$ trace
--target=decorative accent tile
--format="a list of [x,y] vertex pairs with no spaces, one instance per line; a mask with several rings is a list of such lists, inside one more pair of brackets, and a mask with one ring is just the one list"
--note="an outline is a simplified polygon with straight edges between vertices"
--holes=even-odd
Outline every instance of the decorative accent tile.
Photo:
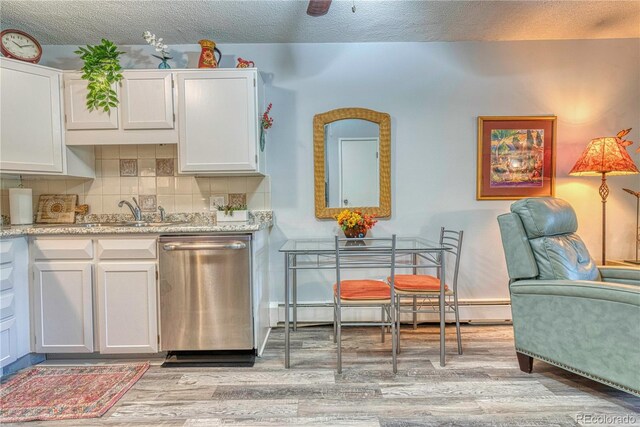
[[230,193],[228,196],[228,203],[233,206],[239,206],[246,205],[247,203],[246,193]]
[[138,176],[138,159],[120,159],[120,177],[134,177]]
[[157,199],[156,195],[139,195],[139,199],[140,207],[143,212],[155,212],[157,209]]
[[160,158],[156,160],[156,176],[174,176],[174,158]]

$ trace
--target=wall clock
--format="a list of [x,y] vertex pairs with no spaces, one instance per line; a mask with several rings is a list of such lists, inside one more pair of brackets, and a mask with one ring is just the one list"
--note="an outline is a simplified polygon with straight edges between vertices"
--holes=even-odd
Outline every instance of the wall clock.
[[42,48],[38,41],[33,36],[21,31],[12,29],[8,29],[0,32],[0,51],[5,57],[12,58],[27,62],[38,63],[42,54]]

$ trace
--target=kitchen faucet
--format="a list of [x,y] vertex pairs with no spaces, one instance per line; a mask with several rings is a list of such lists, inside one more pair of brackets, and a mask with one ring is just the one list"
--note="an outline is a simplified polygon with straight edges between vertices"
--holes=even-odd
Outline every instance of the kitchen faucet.
[[142,221],[142,216],[141,209],[135,197],[132,197],[133,201],[134,202],[136,206],[135,207],[129,202],[125,200],[120,201],[118,205],[119,207],[123,207],[124,203],[128,206],[132,213],[134,217],[135,221]]
[[161,206],[158,206],[158,210],[160,213],[160,219],[163,223],[166,219],[166,213],[165,209]]

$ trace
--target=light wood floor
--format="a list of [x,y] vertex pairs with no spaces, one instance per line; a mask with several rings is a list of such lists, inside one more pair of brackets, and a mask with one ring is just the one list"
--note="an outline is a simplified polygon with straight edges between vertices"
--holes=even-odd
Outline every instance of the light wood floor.
[[447,367],[441,368],[438,363],[438,329],[436,325],[423,325],[416,331],[404,326],[398,375],[391,372],[390,341],[380,343],[380,328],[349,328],[344,332],[343,375],[335,374],[335,346],[332,340],[332,329],[327,327],[306,327],[292,334],[292,369],[283,369],[283,329],[274,329],[264,355],[253,368],[160,368],[156,363],[102,419],[33,423],[28,426],[84,426],[105,425],[266,426],[294,425],[315,426],[485,426],[560,426],[590,424],[579,422],[581,414],[601,414],[630,415],[640,424],[640,399],[538,361],[534,362],[534,374],[519,371],[514,352],[512,326],[463,326],[464,356],[456,354],[454,329],[449,327]]

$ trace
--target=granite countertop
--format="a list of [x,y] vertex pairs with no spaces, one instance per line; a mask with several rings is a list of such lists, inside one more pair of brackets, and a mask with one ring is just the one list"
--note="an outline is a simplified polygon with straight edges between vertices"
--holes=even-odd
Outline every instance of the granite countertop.
[[[44,225],[10,226],[3,226],[0,230],[0,238],[24,236],[55,235],[90,235],[113,234],[160,234],[197,233],[214,233],[231,232],[250,233],[268,228],[273,225],[273,211],[250,211],[250,220],[246,222],[237,222],[216,224],[212,218],[201,214],[176,214],[169,216],[168,221],[177,223],[172,225],[162,226],[116,226],[112,225],[85,227],[79,224],[86,223],[109,223],[125,221],[132,221],[131,217],[119,215],[97,215],[80,218],[76,224]],[[144,218],[149,222],[157,221],[156,217]]]

